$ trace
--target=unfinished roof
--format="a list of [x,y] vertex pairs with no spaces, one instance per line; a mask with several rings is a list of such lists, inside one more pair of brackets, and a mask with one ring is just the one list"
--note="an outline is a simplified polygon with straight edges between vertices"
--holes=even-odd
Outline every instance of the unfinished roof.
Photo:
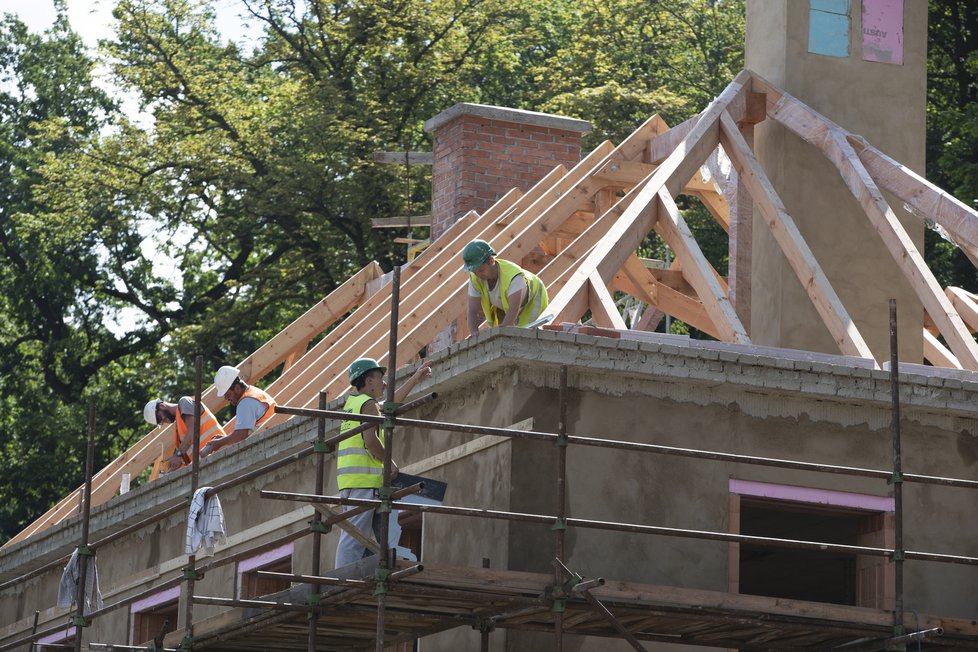
[[[525,193],[514,188],[481,215],[470,212],[402,269],[397,343],[401,351],[418,352],[453,321],[464,317],[467,276],[460,271],[460,249],[474,237],[488,241],[503,259],[535,262],[550,294],[554,323],[577,322],[587,315],[594,326],[629,331],[612,293],[621,292],[650,307],[630,328],[641,332],[661,313],[671,315],[727,344],[751,344],[751,339],[731,303],[727,283],[707,261],[674,201],[682,193],[696,195],[725,229],[729,227],[728,189],[704,167],[720,148],[740,175],[741,183],[776,240],[841,353],[880,366],[741,133],[740,126],[771,119],[811,144],[831,161],[911,284],[927,314],[923,336],[926,359],[935,366],[978,371],[978,347],[971,333],[978,328],[978,297],[957,288],[942,289],[880,192],[891,192],[923,219],[938,225],[974,262],[978,262],[978,213],[757,75],[745,70],[699,115],[672,129],[654,115],[619,145],[604,142],[572,169],[555,168]],[[388,345],[391,286],[377,264],[372,262],[238,365],[242,377],[254,384],[281,365],[282,374],[266,388],[280,404],[314,407],[322,390],[334,399],[347,389],[346,369],[351,359],[367,356],[385,360]],[[155,429],[95,476],[91,501],[97,505],[117,494],[121,473],[137,474],[158,459],[161,444],[171,442],[170,427]],[[674,250],[676,258],[669,270],[650,269],[635,251],[653,230]],[[77,490],[5,545],[10,546],[79,512]],[[215,412],[225,405],[212,387],[204,391],[203,402]],[[291,417],[276,415],[268,425],[280,423]]]

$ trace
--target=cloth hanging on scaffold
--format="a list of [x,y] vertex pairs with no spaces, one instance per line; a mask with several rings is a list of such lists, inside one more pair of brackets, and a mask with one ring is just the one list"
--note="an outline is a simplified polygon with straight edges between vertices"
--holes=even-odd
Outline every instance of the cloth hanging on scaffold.
[[220,501],[217,495],[205,498],[206,493],[211,487],[201,487],[194,493],[188,515],[187,530],[185,540],[185,554],[194,554],[203,547],[207,553],[213,552],[215,545],[226,543],[224,515]]
[[87,560],[87,566],[84,596],[84,606],[83,613],[87,614],[103,607],[103,601],[99,586],[97,569],[94,555],[79,555],[77,547],[73,552],[63,572],[60,582],[57,603],[58,607],[70,607],[74,604],[81,572],[80,556]]

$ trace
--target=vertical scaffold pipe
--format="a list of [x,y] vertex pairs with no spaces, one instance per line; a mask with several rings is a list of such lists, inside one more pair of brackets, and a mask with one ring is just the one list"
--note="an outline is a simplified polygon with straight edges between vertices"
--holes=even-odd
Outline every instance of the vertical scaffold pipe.
[[[566,365],[561,365],[559,376],[559,405],[558,438],[556,443],[558,455],[558,463],[556,483],[557,521],[555,527],[555,555],[557,559],[564,560],[566,511],[567,418],[568,389],[567,385],[568,369]],[[562,652],[563,648],[562,630],[563,626],[563,611],[556,611],[554,620],[555,652]],[[562,576],[560,568],[555,565],[554,574],[554,587],[560,586],[562,582]]]
[[390,553],[388,542],[391,513],[389,507],[389,501],[392,490],[390,485],[393,453],[395,377],[397,366],[397,342],[398,336],[400,267],[395,265],[392,275],[392,283],[389,352],[387,361],[388,373],[384,411],[385,421],[383,428],[383,443],[385,451],[383,469],[384,484],[381,490],[381,498],[387,502],[381,514],[379,561],[377,571],[377,614],[375,652],[384,652],[386,596],[390,571]]
[[88,579],[88,561],[93,556],[88,547],[90,530],[91,498],[92,480],[94,460],[94,438],[96,411],[95,405],[90,405],[88,417],[88,423],[85,474],[85,483],[83,493],[82,518],[82,535],[77,557],[79,565],[79,578],[76,593],[77,611],[74,621],[76,625],[74,647],[75,652],[80,652],[82,648],[83,626],[87,622],[85,616],[86,586]]
[[894,499],[894,547],[893,560],[895,564],[894,575],[895,585],[894,636],[904,635],[903,616],[903,561],[904,557],[903,538],[902,464],[900,414],[897,313],[896,300],[890,298],[890,376],[892,408],[891,413],[891,425],[893,456],[893,474],[892,479]]
[[[324,447],[326,427],[326,418],[322,416],[318,418],[316,448],[317,453],[316,462],[315,495],[323,495],[325,478],[325,451]],[[322,520],[320,512],[316,510],[313,515],[311,526],[313,531],[312,546],[311,573],[314,577],[320,575],[322,539]],[[317,624],[318,614],[313,610],[309,613],[308,646],[308,652],[316,652]],[[318,406],[320,410],[325,410],[327,403],[327,392],[320,391]]]
[[[195,357],[194,421],[192,452],[191,487],[190,494],[191,500],[199,486],[200,452],[200,428],[202,409],[202,376],[203,358],[200,354]],[[184,575],[187,581],[187,590],[185,598],[184,621],[184,637],[181,644],[183,650],[188,651],[192,649],[193,641],[193,598],[196,574],[195,565],[196,558],[194,554],[189,554],[187,565],[184,570]]]

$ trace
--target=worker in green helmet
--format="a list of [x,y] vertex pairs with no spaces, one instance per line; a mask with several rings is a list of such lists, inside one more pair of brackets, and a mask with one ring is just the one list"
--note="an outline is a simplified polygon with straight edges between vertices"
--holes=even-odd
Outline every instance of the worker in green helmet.
[[[337,482],[341,497],[348,498],[375,499],[378,494],[377,490],[384,485],[383,466],[385,452],[383,434],[379,432],[377,427],[372,427],[339,443],[337,454]],[[348,378],[353,389],[347,397],[343,410],[348,413],[381,416],[378,401],[385,397],[386,389],[385,374],[387,370],[371,358],[361,358],[352,363],[348,372]],[[353,563],[370,553],[366,547],[345,531],[341,530],[335,562],[337,568]],[[349,518],[348,522],[364,533],[374,532],[374,539],[379,539],[380,520],[372,509]],[[420,380],[431,375],[430,364],[425,360],[402,386],[394,392],[394,402],[401,403]],[[340,433],[345,432],[361,425],[360,421],[351,419],[341,422]],[[398,473],[397,465],[392,462],[392,480]]]
[[538,320],[548,304],[547,289],[537,276],[513,263],[496,257],[495,252],[487,242],[478,239],[470,242],[464,247],[462,254],[465,271],[469,272],[467,320],[470,338],[476,336],[480,325],[485,320],[492,326],[527,326]]

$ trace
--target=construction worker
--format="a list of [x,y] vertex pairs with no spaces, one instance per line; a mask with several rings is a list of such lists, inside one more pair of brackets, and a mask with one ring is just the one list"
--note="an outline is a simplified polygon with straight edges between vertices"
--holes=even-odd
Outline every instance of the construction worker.
[[[174,471],[191,462],[189,451],[193,441],[195,412],[194,399],[188,395],[180,398],[176,404],[165,402],[159,399],[154,399],[146,403],[143,412],[144,419],[152,425],[165,425],[171,422],[175,424],[174,433],[174,452],[165,462],[166,472]],[[214,437],[225,437],[225,432],[213,413],[202,402],[201,407],[200,448],[204,448]]]
[[237,368],[229,366],[221,366],[215,376],[215,391],[236,407],[236,416],[235,429],[230,435],[214,438],[201,452],[202,458],[222,448],[242,441],[274,415],[276,402],[268,393],[252,385],[248,385],[241,380]]
[[478,334],[480,324],[485,320],[493,327],[510,325],[527,326],[539,318],[548,304],[547,289],[537,276],[508,261],[495,257],[495,252],[489,244],[482,240],[473,240],[464,247],[462,254],[465,270],[469,272],[467,320],[470,338]]
[[[372,427],[339,443],[337,454],[337,482],[341,497],[348,498],[375,499],[379,488],[383,486],[384,442],[376,427]],[[387,370],[371,358],[361,358],[352,363],[348,372],[348,378],[353,389],[347,398],[343,410],[349,414],[380,415],[378,403],[385,395],[386,387],[384,376]],[[372,553],[361,543],[341,529],[335,564],[336,568],[353,563]],[[373,532],[374,538],[379,540],[380,519],[372,509],[349,518],[348,522],[364,533]],[[394,401],[400,403],[422,378],[430,376],[430,365],[426,360],[394,394]],[[362,422],[350,419],[341,423],[340,433],[359,427]],[[398,475],[397,465],[392,462],[391,480]]]

